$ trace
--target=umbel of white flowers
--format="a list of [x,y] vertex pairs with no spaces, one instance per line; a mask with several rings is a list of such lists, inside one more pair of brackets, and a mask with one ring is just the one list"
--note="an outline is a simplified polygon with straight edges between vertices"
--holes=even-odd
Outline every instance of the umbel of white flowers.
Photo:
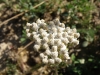
[[79,44],[79,40],[78,39],[80,35],[79,32],[78,34],[76,28],[72,29],[69,27],[65,27],[65,24],[60,22],[59,19],[55,19],[55,20],[48,22],[50,23],[45,23],[45,22],[42,18],[41,20],[39,19],[35,22],[31,23],[27,23],[26,29],[26,33],[27,37],[33,40],[34,40],[35,44],[34,45],[34,50],[38,51],[40,50],[44,50],[44,52],[41,52],[40,55],[41,59],[44,64],[58,64],[56,63],[60,64],[62,62],[66,63],[70,58],[68,52],[69,47],[73,47],[72,48]]

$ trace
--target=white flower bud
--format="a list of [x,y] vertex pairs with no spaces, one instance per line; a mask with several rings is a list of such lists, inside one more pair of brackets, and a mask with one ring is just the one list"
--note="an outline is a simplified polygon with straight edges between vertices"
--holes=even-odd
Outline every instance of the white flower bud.
[[54,27],[55,25],[53,21],[50,21],[49,23],[49,27]]
[[58,42],[62,43],[61,42],[61,40],[60,39],[56,39],[55,38],[54,43],[57,47]]
[[44,49],[48,49],[49,47],[47,43],[44,43],[43,46]]
[[60,26],[64,28],[65,28],[65,24],[63,23],[61,23]]
[[54,45],[54,39],[50,39],[48,43],[50,44],[48,45]]
[[60,46],[62,42],[61,43],[61,39],[57,39],[59,40],[55,40],[55,44],[57,44],[57,46]]
[[45,31],[44,29],[40,28],[39,31],[40,34]]
[[52,50],[51,48],[52,51],[57,51],[57,46],[52,46]]
[[41,39],[39,38],[37,38],[35,42],[37,43],[35,44],[41,44]]
[[54,42],[54,43],[57,47],[57,45],[59,39],[55,39]]
[[61,48],[62,48],[66,49],[66,45],[63,43],[62,43],[58,46]]
[[57,32],[57,28],[52,28],[52,30],[55,34]]
[[43,37],[43,42],[48,42],[49,41],[47,37]]
[[55,60],[53,59],[48,59],[48,61],[50,64],[54,64],[55,62]]
[[37,23],[32,23],[33,27],[33,30],[35,31],[39,30],[38,29]]
[[45,55],[44,58],[47,59],[48,59],[48,56]]
[[37,35],[37,32],[33,31],[35,32],[32,32],[33,35]]
[[55,24],[56,25],[60,25],[60,22],[58,18],[53,21]]
[[66,32],[69,34],[67,35],[73,36],[75,34],[71,31]]
[[25,24],[29,27],[33,25],[29,23]]
[[61,54],[65,54],[68,53],[68,49],[67,48],[65,49],[66,48],[61,48],[60,51]]
[[41,22],[44,23],[46,21],[43,19],[41,19]]
[[69,42],[71,43],[73,41],[74,37],[75,36],[67,36]]
[[72,43],[75,45],[78,45],[79,43],[79,41],[77,39],[73,39]]
[[35,40],[40,37],[38,36],[40,35],[33,35],[33,39]]
[[44,58],[45,55],[42,53],[40,53],[40,57],[43,58]]
[[56,38],[61,38],[62,36],[62,34],[61,33],[57,33]]
[[66,59],[70,59],[69,55],[68,54],[64,54],[64,58]]
[[45,52],[46,55],[51,55],[51,52],[48,48]]
[[29,33],[30,29],[26,29],[26,32]]
[[76,28],[75,27],[74,29],[71,30],[75,33],[77,32]]
[[27,33],[27,37],[30,37],[31,35],[31,33]]
[[43,57],[42,61],[45,65],[46,64],[48,63],[48,59],[44,58]]
[[34,46],[34,50],[38,51],[40,49],[40,45],[35,44]]
[[67,38],[65,38],[64,43],[66,45],[68,45],[69,42]]
[[56,50],[55,52],[51,52],[51,57],[54,58],[58,57],[58,52]]
[[32,26],[36,26],[37,28],[37,23],[34,22],[33,21]]
[[41,24],[41,20],[39,18],[36,22],[37,24]]
[[68,12],[69,14],[73,12],[73,10],[71,8]]
[[71,57],[67,57],[68,61],[70,58]]
[[54,39],[57,38],[57,32],[53,32],[54,36]]
[[41,22],[40,27],[44,29],[47,27],[46,24],[47,23],[42,23]]
[[54,34],[49,34],[48,38],[50,39],[54,39]]
[[67,31],[70,31],[70,27],[67,27],[66,26],[65,31],[69,32]]
[[65,38],[69,35],[67,34],[69,33],[65,32],[61,35]]
[[46,37],[48,33],[45,31],[44,30],[41,34],[42,37]]
[[64,30],[60,27],[57,27],[57,32],[60,33]]
[[63,61],[59,58],[55,58],[55,62],[60,63]]
[[69,42],[67,38],[63,38],[61,39],[64,44],[67,45]]
[[74,37],[77,38],[79,38],[80,34],[78,33],[74,33]]

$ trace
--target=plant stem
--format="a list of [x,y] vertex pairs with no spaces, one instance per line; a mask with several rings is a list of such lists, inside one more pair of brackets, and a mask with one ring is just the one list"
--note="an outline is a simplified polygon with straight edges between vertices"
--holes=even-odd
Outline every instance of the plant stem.
[[58,75],[58,68],[56,64],[55,69],[55,75]]

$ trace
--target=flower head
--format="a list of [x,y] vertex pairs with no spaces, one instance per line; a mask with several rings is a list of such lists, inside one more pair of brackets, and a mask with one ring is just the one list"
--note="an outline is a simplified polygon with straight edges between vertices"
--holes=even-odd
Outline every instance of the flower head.
[[31,23],[27,23],[26,31],[27,33],[26,32],[27,37],[33,40],[34,40],[35,44],[34,42],[34,50],[38,51],[40,50],[44,50],[44,52],[40,53],[40,55],[41,59],[44,64],[54,64],[58,63],[59,64],[63,62],[67,63],[65,62],[67,62],[68,59],[69,61],[70,57],[68,53],[69,48],[72,48],[79,44],[79,40],[78,39],[80,35],[79,32],[78,34],[76,28],[72,29],[69,27],[65,27],[65,24],[60,22],[59,19],[54,19],[56,20],[51,21],[48,23],[44,22],[46,21],[42,19],[43,20],[38,19],[37,21],[32,23],[31,25]]

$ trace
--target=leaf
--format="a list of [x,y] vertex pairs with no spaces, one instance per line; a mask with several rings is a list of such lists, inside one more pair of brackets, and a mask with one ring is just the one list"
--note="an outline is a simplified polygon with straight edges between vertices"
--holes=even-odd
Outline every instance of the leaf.
[[94,60],[90,58],[89,57],[88,61],[91,62]]
[[89,42],[88,41],[84,41],[82,45],[83,47],[87,47],[89,44]]
[[95,37],[94,36],[96,32],[95,30],[91,29],[90,30],[89,28],[88,33],[91,37]]
[[26,38],[21,38],[20,41],[22,43],[24,43],[26,40]]
[[100,25],[97,25],[96,28],[100,29]]
[[75,61],[74,64],[79,64],[79,61]]
[[94,38],[96,31],[97,30],[91,29],[81,29],[77,30],[81,33],[87,34],[86,35],[86,37],[84,37],[86,40],[92,42]]
[[74,54],[72,54],[71,57],[72,61],[75,61],[75,57],[76,58]]
[[95,69],[99,67],[95,66],[94,66]]
[[79,61],[82,65],[83,64],[85,63],[85,59],[79,59]]
[[59,75],[63,75],[61,72]]

